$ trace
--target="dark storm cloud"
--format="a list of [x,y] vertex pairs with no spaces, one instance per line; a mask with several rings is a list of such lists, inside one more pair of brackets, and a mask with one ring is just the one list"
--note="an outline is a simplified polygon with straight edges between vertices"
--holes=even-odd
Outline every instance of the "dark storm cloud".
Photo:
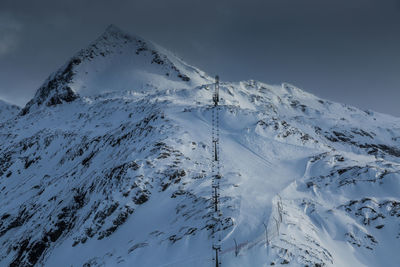
[[400,97],[400,51],[400,1],[394,0],[324,0],[213,0],[194,1],[187,0],[93,1],[35,1],[1,0],[0,5],[0,97],[22,105],[31,98],[38,87],[49,74],[60,66],[72,55],[98,36],[108,24],[113,23],[125,30],[156,42],[179,55],[186,61],[212,74],[218,73],[225,80],[255,79],[269,83],[290,82],[321,97],[400,116],[397,102]]

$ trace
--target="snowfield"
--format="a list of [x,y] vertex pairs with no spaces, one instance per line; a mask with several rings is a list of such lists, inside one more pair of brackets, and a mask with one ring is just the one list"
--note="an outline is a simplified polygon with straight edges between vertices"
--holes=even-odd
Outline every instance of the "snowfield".
[[[81,51],[45,81],[34,97],[22,110],[0,102],[0,266],[214,266],[211,236],[216,227],[212,217],[211,184],[211,116],[213,79],[205,73],[187,64],[166,50],[139,37],[123,33],[111,25],[97,40]],[[220,90],[220,143],[222,167],[221,196],[223,219],[221,262],[225,266],[398,266],[400,241],[400,119],[371,111],[366,111],[321,99],[289,84],[271,85],[256,81],[222,82]]]

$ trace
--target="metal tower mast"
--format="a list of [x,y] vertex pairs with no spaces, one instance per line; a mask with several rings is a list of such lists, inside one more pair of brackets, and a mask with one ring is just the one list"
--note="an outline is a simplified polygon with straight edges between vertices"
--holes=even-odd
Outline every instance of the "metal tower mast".
[[213,218],[215,222],[215,228],[213,234],[213,244],[212,248],[215,253],[214,259],[216,267],[221,267],[221,261],[219,255],[221,248],[221,232],[222,213],[219,207],[219,202],[220,194],[219,194],[221,174],[220,173],[220,160],[219,153],[220,155],[219,144],[219,82],[219,78],[217,75],[215,78],[215,90],[213,94],[212,120],[212,196],[214,209],[213,210]]

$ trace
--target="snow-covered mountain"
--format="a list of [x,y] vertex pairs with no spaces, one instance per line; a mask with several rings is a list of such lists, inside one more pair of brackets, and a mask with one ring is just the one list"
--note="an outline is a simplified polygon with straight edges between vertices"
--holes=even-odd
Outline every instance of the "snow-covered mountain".
[[43,105],[50,106],[75,100],[78,96],[91,96],[101,93],[130,90],[137,91],[164,90],[174,88],[192,88],[211,81],[205,73],[187,64],[168,51],[157,45],[145,40],[140,37],[124,33],[114,25],[110,25],[102,35],[85,49],[81,50],[74,56],[60,69],[51,75],[38,91],[35,96],[26,106],[23,110],[23,114],[28,113],[34,107]]
[[0,123],[14,117],[20,112],[20,108],[17,106],[9,103],[5,101],[0,99]]
[[[213,82],[207,74],[185,63],[169,52],[139,37],[126,34],[112,26],[91,45],[78,53],[58,71],[52,74],[18,116],[0,122],[0,266],[213,266],[211,240],[214,224],[212,216],[210,164],[211,160],[211,105]],[[397,266],[400,258],[397,252],[400,245],[400,119],[394,117],[323,100],[288,84],[270,85],[255,81],[221,82],[220,132],[222,171],[221,195],[223,218],[221,266]]]

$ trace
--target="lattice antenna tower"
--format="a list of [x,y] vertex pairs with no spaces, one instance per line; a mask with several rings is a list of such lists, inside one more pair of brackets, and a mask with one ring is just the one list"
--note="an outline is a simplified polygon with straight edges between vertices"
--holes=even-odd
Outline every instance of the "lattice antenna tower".
[[215,253],[213,257],[216,267],[221,267],[221,257],[220,259],[221,245],[222,213],[219,206],[220,192],[220,180],[222,177],[220,173],[220,156],[219,139],[220,135],[219,130],[219,76],[215,76],[215,90],[212,98],[213,102],[212,113],[212,189],[213,211],[213,219],[215,223],[215,227],[213,231],[213,244],[212,248]]

